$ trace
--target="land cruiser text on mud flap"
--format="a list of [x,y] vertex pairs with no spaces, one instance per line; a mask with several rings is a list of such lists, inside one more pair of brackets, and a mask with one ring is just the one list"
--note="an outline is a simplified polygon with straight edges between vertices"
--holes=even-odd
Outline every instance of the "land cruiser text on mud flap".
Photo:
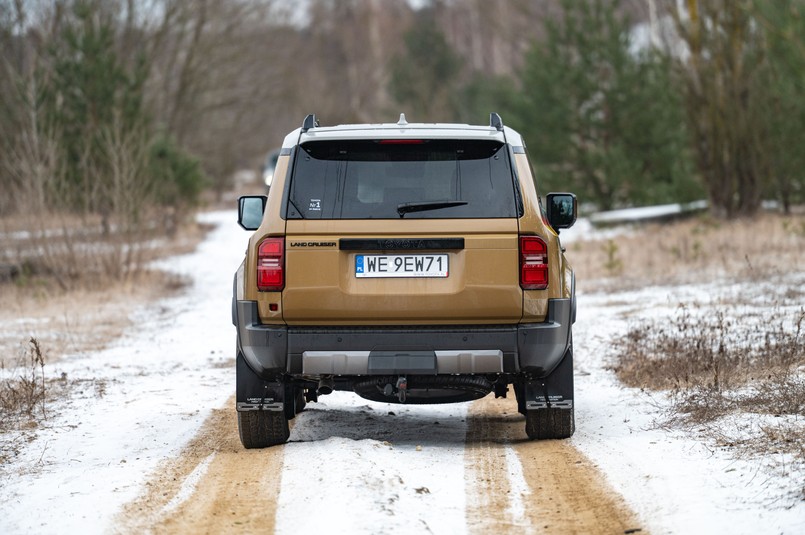
[[237,408],[241,441],[248,449],[283,443],[289,438],[289,420],[320,395],[343,389],[373,401],[414,404],[464,402],[488,395],[505,396],[511,384],[530,438],[567,438],[574,432],[572,323],[575,319],[574,275],[560,244],[557,230],[574,225],[577,209],[576,197],[568,193],[547,194],[543,206],[521,136],[492,113],[489,127],[452,124],[408,124],[402,114],[397,124],[319,126],[312,114],[284,140],[268,196],[240,197],[238,222],[252,233],[245,258],[234,278],[232,317],[237,330]]

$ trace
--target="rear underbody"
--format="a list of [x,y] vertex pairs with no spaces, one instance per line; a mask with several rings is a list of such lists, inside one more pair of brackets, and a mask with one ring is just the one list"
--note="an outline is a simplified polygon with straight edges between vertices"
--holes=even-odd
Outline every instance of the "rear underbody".
[[351,391],[367,399],[391,403],[447,403],[475,400],[492,392],[505,397],[509,385],[513,385],[522,411],[532,407],[572,408],[573,394],[572,374],[562,373],[563,366],[572,370],[571,327],[574,304],[571,299],[551,299],[546,320],[541,323],[508,325],[315,327],[309,326],[273,326],[260,324],[257,303],[253,301],[236,301],[232,320],[238,328],[240,372],[238,376],[237,411],[283,410],[287,399],[302,397],[307,401],[315,401],[319,395],[338,390]]

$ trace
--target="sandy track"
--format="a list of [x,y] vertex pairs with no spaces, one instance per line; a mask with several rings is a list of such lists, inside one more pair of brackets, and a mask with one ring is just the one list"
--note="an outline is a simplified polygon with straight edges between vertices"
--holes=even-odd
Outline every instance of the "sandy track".
[[279,493],[284,449],[244,450],[239,440],[233,399],[222,408],[216,409],[203,426],[199,433],[176,459],[165,463],[146,484],[147,492],[124,509],[123,517],[117,523],[122,533],[154,532],[159,533],[270,533],[274,531],[276,504]]
[[[470,533],[631,533],[640,527],[621,498],[609,488],[598,470],[567,441],[532,442],[525,439],[523,417],[517,413],[514,399],[498,399],[488,396],[470,405],[468,417],[466,447],[464,458],[467,499],[466,520]],[[117,524],[120,532],[191,533],[273,533],[283,465],[284,446],[255,451],[243,449],[238,439],[236,416],[230,402],[225,407],[214,411],[199,433],[176,459],[166,462],[146,484],[146,493],[127,506]],[[339,432],[334,425],[333,437]]]
[[487,396],[470,407],[466,457],[468,504],[467,520],[470,530],[475,533],[505,532],[520,533],[524,531],[540,533],[583,534],[644,533],[621,497],[610,488],[597,468],[568,441],[553,440],[534,442],[525,439],[524,419],[516,410],[515,399],[497,399]]

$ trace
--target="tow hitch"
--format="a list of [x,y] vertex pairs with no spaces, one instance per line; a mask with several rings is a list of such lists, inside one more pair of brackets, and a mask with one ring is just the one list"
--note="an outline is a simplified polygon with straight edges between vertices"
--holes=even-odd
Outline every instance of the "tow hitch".
[[405,403],[406,399],[408,385],[406,376],[399,376],[396,382],[396,386],[389,383],[386,384],[383,390],[383,394],[388,397],[396,395],[400,403]]

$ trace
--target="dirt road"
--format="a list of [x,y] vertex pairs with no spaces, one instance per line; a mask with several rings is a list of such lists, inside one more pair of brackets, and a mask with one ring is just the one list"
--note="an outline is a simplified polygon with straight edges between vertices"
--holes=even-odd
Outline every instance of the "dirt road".
[[215,410],[196,437],[178,458],[167,461],[146,483],[147,492],[125,508],[120,524],[122,532],[139,533],[149,530],[161,533],[273,532],[275,505],[279,494],[283,455],[283,447],[260,451],[243,449],[238,438],[236,414],[229,407]]
[[[573,446],[571,441],[530,441],[525,438],[522,416],[518,413],[513,399],[498,399],[488,396],[471,405],[467,441],[467,472],[468,484],[481,508],[468,509],[467,522],[471,532],[480,534],[507,531],[520,534],[522,526],[535,533],[578,534],[596,534],[635,533],[639,526],[625,503],[606,483],[597,468]],[[520,481],[519,488],[513,488],[511,482]],[[520,492],[521,497],[512,499],[511,494]]]
[[[456,481],[452,492],[465,492],[464,525],[454,525],[453,533],[632,533],[640,528],[622,500],[609,488],[596,468],[567,441],[530,442],[524,439],[523,422],[512,399],[494,399],[489,396],[470,405],[465,422],[456,416],[441,425],[465,430],[463,461],[464,481]],[[375,417],[366,405],[353,412],[354,419],[346,409],[328,428],[327,419],[312,415],[299,425],[314,425],[319,440],[294,442],[290,445],[255,451],[242,449],[238,438],[236,417],[231,403],[213,413],[200,432],[179,457],[165,462],[146,485],[146,493],[127,506],[117,524],[123,533],[153,532],[160,533],[274,533],[281,507],[282,477],[286,450],[292,447],[296,456],[323,440],[331,440],[349,427],[354,437],[365,433],[375,449],[393,449],[393,445],[382,437],[405,443],[405,436],[422,423],[416,419],[409,430],[394,431],[408,424],[398,424],[394,414]],[[389,519],[411,514],[411,524],[417,526],[416,511],[407,511],[400,497],[405,491],[402,474],[385,474],[377,480],[386,490],[375,503]],[[342,462],[350,464],[366,462],[364,454],[338,444]],[[366,532],[393,532],[393,523],[361,527]],[[412,489],[418,499],[433,499],[425,486]],[[444,532],[419,518],[420,531]],[[413,460],[422,447],[413,443],[407,455]],[[322,509],[311,502],[311,515]],[[377,467],[365,465],[367,470],[377,472]],[[451,442],[448,434],[440,440]]]

